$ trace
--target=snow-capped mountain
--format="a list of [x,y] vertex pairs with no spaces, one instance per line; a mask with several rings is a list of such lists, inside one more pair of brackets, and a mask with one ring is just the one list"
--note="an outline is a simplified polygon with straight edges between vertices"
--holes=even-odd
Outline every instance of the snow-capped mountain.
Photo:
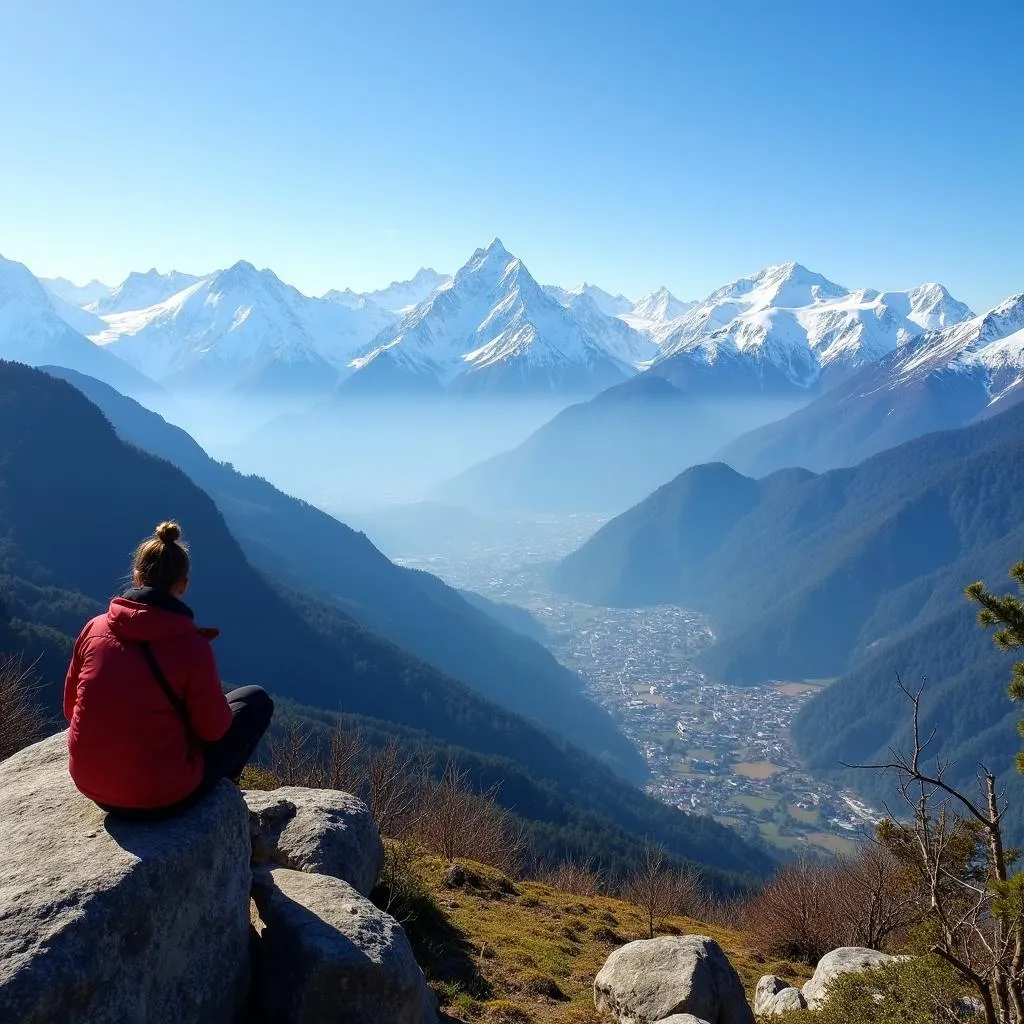
[[66,278],[59,277],[51,279],[39,279],[46,289],[52,294],[75,306],[82,307],[105,298],[110,295],[112,288],[96,279],[94,279],[79,287]]
[[[1015,295],[987,313],[936,331],[928,331],[895,350],[792,415],[737,439],[720,453],[722,458],[741,471],[763,476],[785,466],[800,466],[818,471],[856,463],[876,453],[929,432],[960,427],[1000,411],[1024,398],[1024,294]],[[915,313],[923,318],[935,315],[933,304],[926,302]]]
[[544,290],[564,306],[571,306],[575,300],[582,296],[587,296],[604,315],[611,317],[619,316],[630,313],[633,308],[633,303],[622,294],[614,295],[597,286],[585,283],[569,290],[556,285],[550,285],[544,286]]
[[[620,338],[610,350],[607,337],[587,328],[573,310],[565,307],[539,286],[522,263],[496,239],[487,248],[477,250],[452,279],[402,319],[396,327],[384,332],[351,364],[352,374],[341,386],[346,392],[544,392],[593,393],[631,375],[635,368],[631,353],[622,351]],[[587,317],[603,316],[587,296]]]
[[376,332],[387,315],[370,304],[357,309],[325,299],[308,298],[267,270],[259,270],[242,260],[230,268],[198,280],[163,301],[146,308],[105,315],[105,330],[92,335],[93,340],[169,387],[305,390],[329,390],[352,355]]
[[675,297],[667,288],[663,286],[643,296],[623,318],[628,322],[635,321],[653,324],[661,324],[678,318],[698,304],[694,301],[685,302]]
[[395,313],[407,313],[424,301],[439,288],[451,281],[451,275],[441,274],[431,268],[422,268],[408,281],[394,281],[384,289],[363,293],[364,297],[383,309]]
[[928,285],[905,292],[880,293],[871,289],[851,291],[795,263],[772,266],[723,287],[654,334],[662,352],[653,370],[680,385],[716,377],[729,378],[729,388],[764,390],[806,389],[831,385],[862,366],[879,359],[910,341],[933,323],[956,323],[971,312],[938,285]]
[[109,294],[89,304],[89,310],[99,315],[124,312],[148,308],[160,303],[200,280],[200,276],[174,271],[162,274],[154,268],[146,272],[133,272]]
[[110,353],[98,348],[66,322],[54,306],[59,302],[69,309],[75,308],[51,295],[24,265],[0,257],[0,358],[22,362],[34,366],[57,365],[76,370],[104,381],[123,393],[144,399],[158,390],[154,383]]

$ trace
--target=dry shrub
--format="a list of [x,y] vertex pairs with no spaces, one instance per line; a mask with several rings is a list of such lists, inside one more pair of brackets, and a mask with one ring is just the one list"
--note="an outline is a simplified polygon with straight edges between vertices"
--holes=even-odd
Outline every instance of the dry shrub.
[[42,738],[45,733],[45,718],[36,700],[39,684],[32,665],[24,669],[21,656],[7,656],[0,658],[0,761]]
[[468,776],[453,763],[448,763],[440,781],[424,777],[421,781],[420,802],[417,820],[417,837],[425,848],[451,862],[458,858],[477,861],[492,866],[513,877],[521,869],[528,844],[523,827],[512,815],[497,804],[497,791],[474,792]]
[[870,843],[854,856],[839,858],[829,864],[805,859],[783,869],[746,905],[743,923],[757,947],[770,956],[799,959],[813,964],[828,951],[843,946],[863,946],[880,949],[898,942],[921,917],[923,909],[920,892],[903,866],[883,848]]
[[269,742],[268,753],[271,773],[279,780],[281,786],[299,786],[319,789],[323,781],[323,769],[316,756],[317,748],[312,739],[312,732],[292,722]]
[[648,937],[653,938],[657,927],[668,916],[696,916],[704,897],[703,889],[699,873],[689,868],[679,868],[672,866],[664,849],[646,842],[643,859],[629,877],[623,891],[623,897],[644,910],[648,928]]
[[451,862],[458,858],[480,861],[513,876],[522,868],[528,848],[526,831],[519,821],[497,803],[497,790],[475,791],[468,774],[449,762],[439,780],[432,777],[427,766],[392,739],[380,748],[367,748],[361,735],[341,720],[325,747],[308,731],[295,724],[283,730],[269,746],[270,772],[284,785],[339,789],[355,794],[367,803],[380,834],[393,839],[415,840],[427,850]]
[[602,894],[606,887],[602,872],[597,868],[592,860],[579,860],[572,857],[541,873],[540,881],[557,890],[574,896],[593,897]]

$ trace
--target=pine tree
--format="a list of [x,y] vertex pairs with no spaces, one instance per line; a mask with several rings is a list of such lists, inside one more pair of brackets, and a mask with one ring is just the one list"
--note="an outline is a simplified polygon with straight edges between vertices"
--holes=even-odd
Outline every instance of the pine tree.
[[[1014,594],[998,595],[988,590],[979,580],[967,587],[966,592],[969,599],[981,606],[978,615],[979,624],[984,628],[997,627],[992,637],[999,650],[1010,651],[1024,649],[1024,599]],[[1024,659],[1014,663],[1009,690],[1010,699],[1024,703]],[[1024,595],[1024,560],[1012,567],[1009,574],[1017,583],[1022,595]],[[1024,772],[1024,755],[1018,754],[1018,769]],[[1018,727],[1024,735],[1024,719]]]

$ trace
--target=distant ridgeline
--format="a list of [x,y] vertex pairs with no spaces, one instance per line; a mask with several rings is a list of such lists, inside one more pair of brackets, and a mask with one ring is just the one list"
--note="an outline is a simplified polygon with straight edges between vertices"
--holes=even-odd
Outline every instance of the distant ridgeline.
[[[97,613],[120,585],[131,544],[153,523],[171,516],[183,522],[197,564],[189,596],[200,617],[224,630],[215,647],[225,681],[264,684],[277,696],[324,710],[302,712],[309,721],[341,709],[440,753],[455,752],[503,787],[502,799],[529,820],[541,854],[600,850],[603,834],[614,836],[624,858],[636,855],[649,833],[677,854],[730,872],[764,873],[770,858],[709,819],[687,817],[641,794],[598,760],[477,692],[512,704],[516,683],[537,676],[559,715],[574,716],[588,710],[576,681],[533,642],[498,625],[431,576],[397,570],[363,538],[313,509],[207,459],[191,439],[133,405],[120,410],[144,426],[162,427],[159,441],[179,448],[160,452],[190,465],[185,471],[122,440],[99,410],[68,382],[18,364],[0,363],[0,589],[7,608],[0,625],[2,649],[40,658],[45,705],[55,715],[71,640],[87,616]],[[596,709],[591,720],[612,756],[635,774],[610,723]],[[440,640],[434,657],[429,649],[431,630],[451,638],[461,630],[464,648],[450,652]],[[393,645],[398,638],[438,668]],[[477,657],[493,663],[471,676]],[[207,494],[196,483],[204,472]],[[429,618],[417,628],[416,615]]]
[[[713,677],[743,685],[779,678],[842,677],[804,709],[793,728],[798,748],[813,769],[836,771],[840,761],[862,762],[880,759],[892,742],[905,740],[905,706],[894,682],[897,672],[908,682],[928,679],[925,718],[938,726],[937,751],[957,762],[958,782],[970,778],[981,759],[998,769],[1007,785],[1021,789],[1012,761],[1020,742],[1006,691],[1010,661],[995,650],[963,595],[964,586],[979,578],[1000,591],[1010,566],[1024,557],[1024,403],[1000,415],[959,430],[925,436],[870,458],[858,466],[817,475],[805,470],[783,470],[760,480],[749,479],[720,463],[691,468],[606,526],[553,571],[561,590],[586,601],[626,606],[676,601],[707,612],[718,642],[702,656],[701,667]],[[867,772],[846,776],[875,798],[885,784]],[[1023,800],[1010,800],[1019,816],[1010,823],[1016,838],[1024,838]]]

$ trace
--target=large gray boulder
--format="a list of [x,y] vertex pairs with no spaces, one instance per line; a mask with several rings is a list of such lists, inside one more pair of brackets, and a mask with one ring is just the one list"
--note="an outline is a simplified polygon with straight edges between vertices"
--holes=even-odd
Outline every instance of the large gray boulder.
[[255,864],[267,863],[296,870],[329,875],[346,881],[362,894],[368,896],[375,884],[383,863],[383,845],[369,810],[364,802],[345,792],[294,787],[283,787],[272,791],[248,791],[243,795],[252,814],[253,858]]
[[436,1004],[400,925],[341,879],[275,867],[256,870],[252,893],[259,917],[254,969],[254,1001],[268,1024],[431,1024],[436,1021]]
[[803,996],[809,1009],[813,1009],[823,1001],[828,986],[834,979],[843,974],[862,971],[891,962],[898,958],[882,952],[862,947],[841,947],[825,955],[819,962],[812,977],[803,986]]
[[623,1024],[652,1024],[678,1014],[690,1014],[711,1024],[753,1024],[754,1018],[746,999],[741,981],[717,942],[707,936],[688,935],[663,937],[632,942],[613,952],[594,980],[594,1000],[597,1011],[614,1016]]
[[249,815],[236,787],[225,781],[190,811],[163,823],[141,824],[114,820],[77,792],[67,773],[66,734],[57,734],[0,763],[0,1019],[21,1024],[125,1024],[230,1024],[242,1007],[247,994],[250,868]]

